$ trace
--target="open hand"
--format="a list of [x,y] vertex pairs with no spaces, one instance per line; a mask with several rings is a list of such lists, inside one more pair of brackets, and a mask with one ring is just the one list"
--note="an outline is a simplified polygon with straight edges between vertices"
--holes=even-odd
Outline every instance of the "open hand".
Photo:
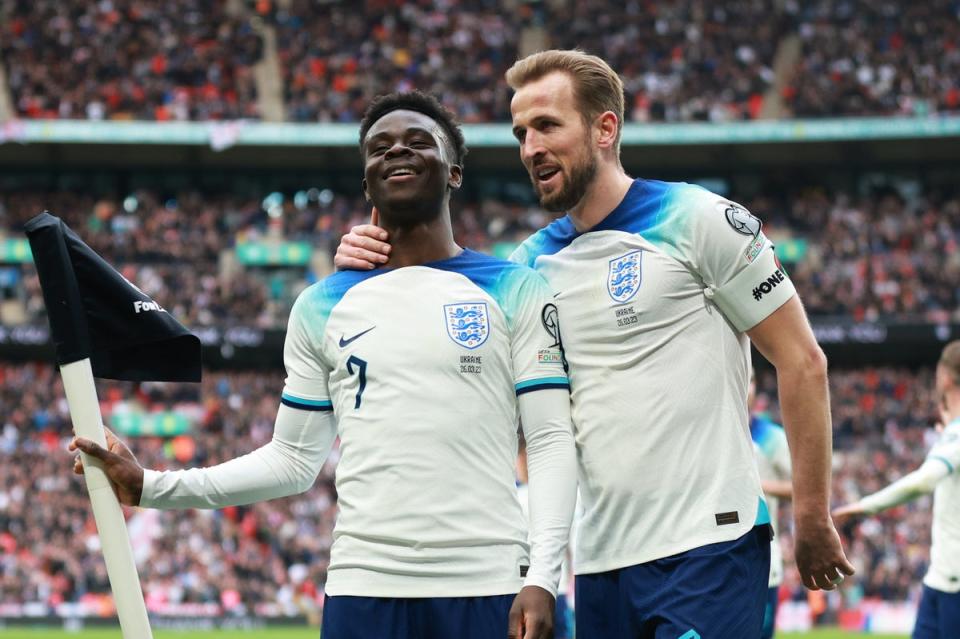
[[385,241],[389,238],[387,232],[379,226],[379,214],[375,206],[372,211],[370,224],[358,225],[353,227],[348,234],[342,237],[334,258],[334,265],[337,270],[370,270],[388,262],[391,246]]

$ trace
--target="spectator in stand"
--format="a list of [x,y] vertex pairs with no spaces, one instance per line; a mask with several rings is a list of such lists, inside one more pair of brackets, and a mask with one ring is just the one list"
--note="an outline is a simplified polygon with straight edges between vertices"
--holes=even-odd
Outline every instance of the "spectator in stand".
[[179,0],[164,3],[121,0],[97,3],[39,0],[0,4],[0,50],[18,116],[29,118],[176,120],[216,120],[260,117],[253,67],[264,56],[264,43],[254,23],[258,21],[274,26],[286,119],[296,122],[356,122],[369,100],[377,94],[415,87],[435,93],[467,123],[509,121],[509,91],[502,76],[525,42],[541,47],[579,47],[606,58],[620,73],[626,88],[627,119],[639,122],[729,121],[758,118],[774,79],[774,59],[786,35],[799,35],[803,48],[782,96],[789,118],[960,113],[960,11],[953,0],[905,3],[900,0],[829,0],[813,3],[742,0],[714,3],[679,0],[616,3],[605,0],[550,3],[520,3],[516,8],[472,0],[447,0],[431,3],[365,1],[362,5],[295,0],[288,3]]
[[[59,214],[96,250],[191,327],[230,323],[282,328],[293,298],[314,277],[308,268],[279,273],[222,263],[220,255],[242,241],[302,240],[330,255],[341,234],[365,219],[366,205],[358,195],[306,192],[283,201],[275,218],[267,213],[260,198],[183,192],[170,199],[142,189],[128,198],[95,197],[74,192],[3,193],[0,197],[0,230],[19,231],[25,221],[46,207]],[[869,321],[904,319],[941,323],[960,321],[960,196],[931,189],[908,197],[890,188],[861,195],[811,188],[786,193],[762,194],[742,201],[764,221],[765,229],[779,245],[793,238],[807,242],[807,256],[787,267],[811,314]],[[462,243],[490,253],[520,241],[551,219],[538,207],[486,198],[478,201],[453,201],[454,234]],[[43,323],[44,309],[36,276],[27,268],[14,296],[23,300],[26,321]]]
[[90,3],[77,0],[39,0],[28,2],[7,2],[0,6],[0,57],[6,65],[8,82],[18,115],[29,118],[172,120],[215,120],[259,117],[257,94],[252,69],[262,56],[263,44],[247,16],[233,14],[228,0],[173,0],[165,2],[140,2],[129,0]]
[[884,115],[919,116],[960,112],[960,9],[954,0],[928,0],[924,2],[905,2],[894,0],[829,0],[815,3],[798,3],[798,31],[803,43],[803,50],[785,97],[794,117],[822,117]]
[[[336,500],[332,482],[335,455],[310,493],[301,497],[215,512],[129,511],[131,535],[136,536],[140,572],[150,611],[172,611],[185,604],[205,605],[208,610],[278,614],[314,611],[322,599]],[[96,609],[109,589],[83,484],[63,474],[71,428],[58,373],[48,365],[8,364],[0,368],[0,604],[82,602]],[[937,420],[932,368],[912,371],[884,367],[853,371],[835,370],[830,378],[836,445],[833,493],[838,504],[879,489],[918,466],[936,435],[930,427]],[[144,436],[131,440],[137,457],[153,465],[175,468],[214,463],[265,442],[272,431],[271,406],[263,401],[283,385],[279,373],[205,371],[202,385],[98,382],[106,422],[118,411],[178,410],[193,420],[193,448],[176,449],[174,441]],[[859,571],[845,586],[846,594],[888,600],[919,600],[919,584],[929,563],[930,500],[922,499],[870,519],[852,530],[848,546]],[[784,589],[791,598],[806,598],[793,567],[789,504],[782,505],[780,534],[786,562]],[[775,381],[771,371],[758,371],[758,408],[779,420]]]

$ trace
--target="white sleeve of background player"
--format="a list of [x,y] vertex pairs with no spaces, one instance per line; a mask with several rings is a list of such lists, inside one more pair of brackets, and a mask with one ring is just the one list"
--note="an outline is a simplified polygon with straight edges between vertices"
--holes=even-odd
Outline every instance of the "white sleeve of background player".
[[577,486],[576,456],[570,416],[570,403],[568,391],[564,389],[546,389],[536,392],[523,394],[518,398],[524,435],[526,440],[529,478],[528,487],[529,537],[531,546],[530,567],[523,586],[539,586],[556,597],[562,563],[565,557],[576,502]]
[[308,330],[311,310],[305,294],[301,294],[291,313],[284,349],[284,359],[287,377],[278,412],[272,441],[251,453],[212,467],[169,472],[145,471],[141,506],[167,508],[213,508],[251,503],[303,492],[312,486],[334,442],[337,432],[327,388],[327,374]]
[[883,489],[859,500],[860,506],[866,511],[873,514],[903,503],[910,501],[920,496],[933,492],[938,482],[949,474],[948,466],[935,459],[929,457],[920,468],[905,476]]
[[782,429],[778,429],[776,435],[776,443],[773,450],[772,460],[772,465],[779,480],[788,481],[792,480],[792,465],[787,437]]
[[960,421],[955,421],[944,429],[939,438],[928,454],[926,459],[929,461],[936,461],[944,465],[951,474],[960,470]]
[[692,225],[693,262],[706,287],[705,293],[717,306],[738,331],[744,332],[752,328],[779,308],[795,294],[794,286],[774,255],[773,245],[763,233],[761,221],[740,205],[710,194],[703,199]]
[[280,405],[272,441],[253,452],[212,467],[175,471],[163,471],[145,470],[141,506],[166,509],[183,508],[220,508],[232,505],[242,505],[304,492],[312,486],[336,438],[336,427],[332,412],[303,411]]

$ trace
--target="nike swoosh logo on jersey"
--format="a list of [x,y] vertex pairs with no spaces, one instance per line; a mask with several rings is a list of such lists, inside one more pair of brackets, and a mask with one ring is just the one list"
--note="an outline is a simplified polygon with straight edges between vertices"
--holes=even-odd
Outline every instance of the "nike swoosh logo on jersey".
[[377,326],[373,326],[345,340],[343,336],[339,339],[339,348],[344,348],[345,347],[360,337],[373,330]]

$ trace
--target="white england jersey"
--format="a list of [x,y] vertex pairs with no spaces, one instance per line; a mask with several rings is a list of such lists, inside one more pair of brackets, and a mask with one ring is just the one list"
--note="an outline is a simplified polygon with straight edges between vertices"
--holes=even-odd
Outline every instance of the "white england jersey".
[[521,588],[528,555],[527,533],[514,482],[518,417],[516,395],[543,388],[567,388],[551,296],[543,278],[528,269],[467,250],[455,258],[401,269],[335,273],[300,295],[291,313],[286,343],[287,378],[281,402],[299,409],[334,410],[342,446],[336,477],[339,507],[326,589],[332,595],[402,597],[483,596],[515,593]]
[[960,592],[960,471],[960,420],[955,420],[947,427],[927,456],[927,460],[936,460],[946,465],[950,474],[939,481],[934,492],[931,562],[923,583],[932,588],[949,593]]
[[576,573],[595,573],[646,562],[709,544],[739,538],[759,522],[768,522],[748,431],[747,398],[749,343],[743,332],[766,318],[794,295],[794,287],[779,264],[757,218],[736,204],[694,185],[636,179],[621,204],[589,232],[577,233],[569,216],[559,219],[524,242],[511,258],[543,273],[553,290],[562,321],[560,332],[569,365],[573,418],[578,449],[580,493],[585,513],[578,530]]
[[[750,431],[755,447],[758,471],[761,480],[790,481],[792,477],[792,468],[787,439],[783,428],[763,417],[753,416],[750,421]],[[780,545],[778,515],[779,501],[777,497],[766,495],[766,501],[775,537],[771,542],[771,557],[769,587],[779,586],[783,579],[783,559]]]

